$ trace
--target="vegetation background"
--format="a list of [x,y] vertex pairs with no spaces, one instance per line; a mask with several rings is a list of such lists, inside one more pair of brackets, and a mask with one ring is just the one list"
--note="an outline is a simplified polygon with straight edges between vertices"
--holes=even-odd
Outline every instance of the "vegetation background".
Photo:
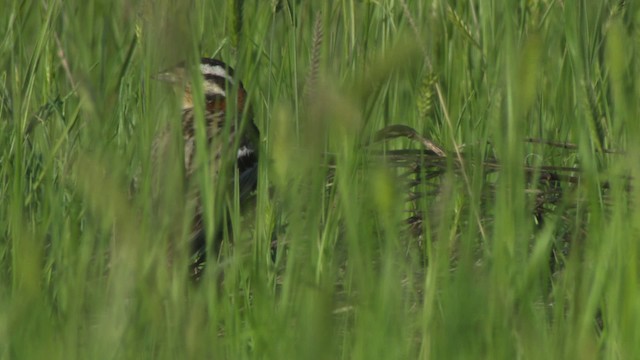
[[[199,358],[349,359],[478,358],[634,358],[640,351],[639,212],[636,208],[640,127],[639,5],[635,1],[543,0],[514,1],[374,0],[293,1],[2,0],[0,25],[0,357],[4,359]],[[152,79],[152,75],[182,60],[194,63],[201,56],[218,57],[233,65],[248,91],[261,137],[260,179],[255,214],[240,215],[231,195],[233,244],[219,261],[211,261],[202,280],[195,285],[186,274],[188,259],[183,240],[172,257],[167,249],[190,221],[181,208],[180,171],[170,173],[165,205],[152,204],[149,162],[152,137],[161,126],[180,122],[179,104],[172,90]],[[399,169],[381,158],[379,151],[422,148],[406,138],[369,146],[377,131],[390,124],[405,124],[437,143],[449,154],[438,176],[412,190],[421,195],[413,202],[402,178],[416,179],[413,154]],[[541,171],[525,171],[526,167],[563,166],[568,175],[552,185],[564,190],[557,200],[543,199],[544,216],[535,216],[537,194],[547,194]],[[409,232],[405,219],[421,216],[422,225]],[[529,138],[575,145],[561,147],[532,142]],[[131,193],[129,183],[137,177],[140,190]],[[495,158],[501,166],[498,170],[487,167]]]

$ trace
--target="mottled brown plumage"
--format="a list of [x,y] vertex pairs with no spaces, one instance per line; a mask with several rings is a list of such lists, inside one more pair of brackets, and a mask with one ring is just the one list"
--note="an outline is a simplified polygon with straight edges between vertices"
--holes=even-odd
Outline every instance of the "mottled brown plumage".
[[[214,59],[202,58],[199,67],[202,79],[204,122],[206,129],[206,147],[198,146],[196,138],[196,105],[193,95],[193,88],[184,65],[179,65],[168,71],[158,75],[157,79],[177,84],[183,92],[182,107],[182,126],[185,180],[187,184],[191,183],[198,168],[196,152],[206,148],[212,180],[218,182],[221,170],[225,167],[231,171],[235,165],[239,175],[240,201],[241,205],[247,202],[257,184],[257,165],[258,155],[257,146],[259,134],[246,103],[247,95],[242,83],[233,78],[234,73],[233,69],[221,61]],[[202,203],[199,191],[191,191],[189,196],[194,197],[194,216],[191,239],[193,251],[204,256],[205,241]],[[153,146],[153,161],[162,167],[162,159],[169,143],[170,129],[163,129],[155,139]],[[214,237],[214,250],[217,251],[222,240],[222,232],[218,230]],[[237,94],[235,101],[228,101],[228,94]],[[235,104],[235,110],[228,109],[229,104]],[[234,183],[230,182],[226,188],[230,191]],[[229,171],[225,171],[226,174],[234,174]]]

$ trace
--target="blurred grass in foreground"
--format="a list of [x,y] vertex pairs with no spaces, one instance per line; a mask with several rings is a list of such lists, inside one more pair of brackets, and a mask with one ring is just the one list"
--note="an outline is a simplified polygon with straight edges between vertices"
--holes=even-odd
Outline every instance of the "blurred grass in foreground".
[[[169,1],[6,1],[0,22],[0,194],[0,357],[5,358],[400,358],[631,358],[638,353],[640,313],[638,278],[638,165],[639,111],[638,6],[635,2],[571,0],[490,1],[197,1],[175,4]],[[177,129],[180,116],[172,91],[149,78],[158,70],[200,56],[218,56],[235,67],[248,92],[263,139],[256,212],[242,219],[236,210],[232,216],[236,241],[218,262],[209,262],[203,282],[194,287],[186,275],[188,258],[180,172],[169,174],[161,208],[151,203],[150,146],[156,130],[167,122]],[[435,179],[419,178],[416,201],[407,201],[408,190],[399,179],[410,170],[382,161],[378,152],[422,148],[418,143],[400,139],[369,146],[377,131],[390,124],[406,124],[449,151]],[[561,180],[546,181],[540,166],[579,167]],[[408,232],[404,219],[421,214],[417,237]],[[576,145],[571,149],[532,142],[528,138]],[[408,174],[410,180],[435,163],[428,163]],[[139,190],[130,195],[131,178],[138,177]],[[563,194],[557,199],[542,198],[546,193]],[[546,207],[538,217],[536,200]],[[272,262],[274,234],[278,249]],[[178,239],[174,255],[167,250]],[[215,281],[223,271],[224,284]]]

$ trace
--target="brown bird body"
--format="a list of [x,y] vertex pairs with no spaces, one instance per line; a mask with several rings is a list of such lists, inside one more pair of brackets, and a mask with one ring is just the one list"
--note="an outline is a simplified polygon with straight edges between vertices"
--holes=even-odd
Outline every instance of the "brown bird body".
[[[155,77],[161,80],[171,82],[183,88],[182,108],[182,129],[184,152],[184,171],[186,184],[192,182],[194,173],[198,170],[197,151],[206,150],[206,156],[213,181],[219,181],[219,174],[224,167],[230,170],[237,167],[240,193],[240,204],[246,203],[257,186],[257,171],[259,131],[253,122],[252,115],[246,104],[247,94],[242,83],[234,79],[234,70],[219,59],[202,58],[199,67],[203,81],[202,88],[204,97],[202,101],[206,134],[206,146],[198,146],[196,132],[197,123],[196,112],[196,101],[193,96],[194,92],[185,67],[180,65]],[[193,250],[199,257],[198,263],[203,261],[206,247],[202,203],[199,191],[195,191],[194,218],[192,226],[191,242]],[[170,133],[167,129],[158,135],[153,144],[154,162],[160,162],[161,154],[167,148]],[[214,251],[218,251],[223,236],[219,228],[214,235]],[[228,94],[237,94],[234,101],[229,101]],[[224,184],[229,190],[233,188],[231,182],[228,186]],[[231,104],[235,105],[234,110],[227,108]]]

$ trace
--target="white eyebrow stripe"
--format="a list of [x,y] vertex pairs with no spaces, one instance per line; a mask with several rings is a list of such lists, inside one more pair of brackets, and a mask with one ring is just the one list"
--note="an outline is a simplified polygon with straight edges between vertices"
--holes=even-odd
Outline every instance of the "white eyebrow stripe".
[[224,89],[222,89],[219,85],[214,82],[209,81],[205,81],[203,85],[203,90],[205,95],[220,95],[224,97],[226,97],[226,93]]
[[211,75],[218,76],[224,78],[232,84],[233,84],[233,79],[229,74],[224,67],[216,65],[202,64],[200,66],[202,74],[207,75]]

